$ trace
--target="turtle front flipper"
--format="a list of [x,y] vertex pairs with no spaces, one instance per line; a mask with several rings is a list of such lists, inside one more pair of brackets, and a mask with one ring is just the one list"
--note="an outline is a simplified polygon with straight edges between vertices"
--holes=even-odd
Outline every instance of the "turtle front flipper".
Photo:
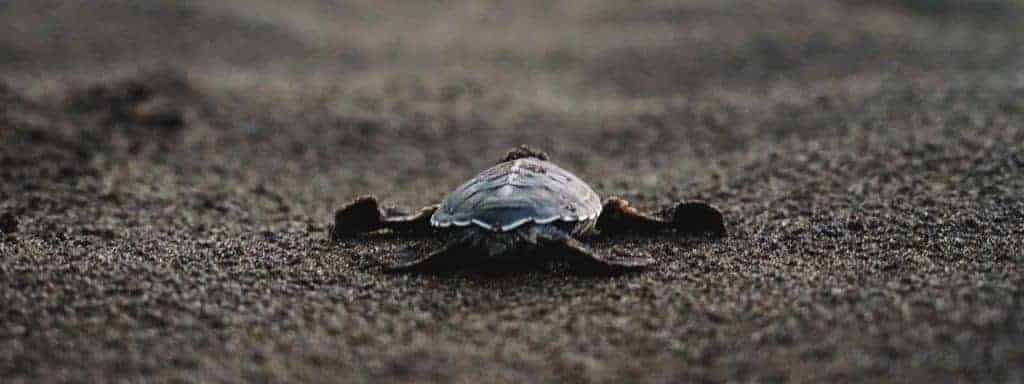
[[423,208],[418,213],[407,215],[398,213],[393,210],[386,210],[381,208],[376,198],[372,196],[362,196],[336,211],[331,236],[336,239],[350,237],[357,234],[370,232],[382,229],[390,229],[397,232],[410,233],[427,233],[431,230],[430,217],[438,209],[436,205]]
[[679,203],[676,207],[672,209],[672,226],[681,232],[689,234],[709,234],[716,237],[720,237],[726,235],[726,230],[723,215],[720,210],[708,203],[695,201]]
[[688,234],[710,234],[716,236],[724,236],[726,231],[722,214],[718,209],[704,202],[686,202],[676,205],[670,212],[671,219],[666,219],[642,213],[633,207],[624,199],[613,197],[605,202],[597,222],[597,229],[606,234],[627,233],[655,233],[671,229]]

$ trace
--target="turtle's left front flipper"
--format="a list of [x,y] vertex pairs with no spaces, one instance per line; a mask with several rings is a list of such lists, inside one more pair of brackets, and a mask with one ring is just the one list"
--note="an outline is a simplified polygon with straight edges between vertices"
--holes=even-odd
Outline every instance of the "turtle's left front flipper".
[[336,211],[331,236],[336,239],[350,237],[357,234],[370,232],[382,229],[390,229],[397,232],[408,233],[429,233],[431,229],[429,221],[437,206],[429,206],[422,209],[418,213],[408,215],[397,213],[392,210],[386,210],[381,208],[376,198],[372,196],[362,196]]
[[632,207],[625,199],[613,197],[606,201],[597,222],[597,229],[606,234],[627,233],[655,233],[671,229],[688,234],[709,234],[715,236],[724,236],[726,232],[723,215],[718,209],[704,202],[687,202],[681,203],[672,208],[667,219],[645,214]]

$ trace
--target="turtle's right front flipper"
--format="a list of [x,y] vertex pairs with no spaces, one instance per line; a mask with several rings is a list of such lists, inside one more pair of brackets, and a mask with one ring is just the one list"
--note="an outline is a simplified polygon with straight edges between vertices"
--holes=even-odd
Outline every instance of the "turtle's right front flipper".
[[597,222],[597,228],[603,233],[611,234],[624,233],[655,233],[672,230],[687,234],[708,234],[718,237],[724,236],[726,232],[723,216],[720,210],[704,202],[685,202],[677,204],[669,213],[670,218],[665,218],[644,214],[633,207],[624,199],[613,197],[606,201]]
[[429,206],[424,208],[417,213],[409,215],[398,214],[381,208],[376,198],[372,196],[362,196],[336,211],[333,227],[331,231],[332,238],[337,239],[349,237],[382,229],[390,229],[397,232],[410,233],[429,233],[432,228],[429,221],[437,206]]

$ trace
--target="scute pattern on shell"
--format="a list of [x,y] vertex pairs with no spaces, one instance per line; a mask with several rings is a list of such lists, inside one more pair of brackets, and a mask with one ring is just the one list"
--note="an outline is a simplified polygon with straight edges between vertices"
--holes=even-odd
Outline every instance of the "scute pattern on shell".
[[557,221],[578,222],[594,221],[600,213],[602,205],[599,197],[590,186],[571,173],[549,162],[536,158],[529,157],[501,163],[482,172],[449,194],[431,219],[431,225],[439,227],[476,225],[492,231],[508,231],[527,223],[545,224]]

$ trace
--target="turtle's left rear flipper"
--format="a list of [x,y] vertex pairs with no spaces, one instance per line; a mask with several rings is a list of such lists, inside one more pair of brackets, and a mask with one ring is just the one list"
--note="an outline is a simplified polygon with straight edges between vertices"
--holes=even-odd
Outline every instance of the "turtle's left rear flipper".
[[414,270],[422,266],[435,257],[441,257],[446,254],[448,254],[453,250],[448,247],[442,249],[434,252],[423,252],[410,248],[397,252],[391,255],[390,259],[383,262],[385,270],[391,272],[402,272]]
[[670,211],[670,220],[642,213],[633,207],[624,199],[613,197],[606,201],[597,222],[597,229],[606,234],[631,233],[655,233],[671,229],[688,234],[710,234],[714,236],[722,236],[726,234],[723,215],[718,209],[704,202],[688,202],[680,203]]
[[424,208],[417,213],[409,215],[398,214],[381,208],[376,198],[372,196],[362,196],[336,211],[334,219],[334,224],[331,230],[331,236],[335,239],[350,237],[358,234],[370,232],[382,229],[390,229],[397,232],[410,233],[429,233],[431,229],[429,221],[437,206],[429,206]]
[[383,263],[386,271],[393,272],[405,272],[418,270],[432,266],[438,265],[442,265],[456,261],[458,256],[463,252],[471,248],[474,244],[474,237],[467,235],[451,237],[446,244],[441,248],[431,252],[425,252],[415,249],[417,247],[410,247],[402,251],[397,252]]

